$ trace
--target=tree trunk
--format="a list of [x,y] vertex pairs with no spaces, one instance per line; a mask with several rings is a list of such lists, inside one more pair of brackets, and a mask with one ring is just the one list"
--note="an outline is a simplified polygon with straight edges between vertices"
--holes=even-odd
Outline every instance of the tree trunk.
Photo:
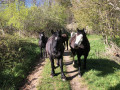
[[1,22],[0,24],[2,35],[5,35],[3,28],[3,24]]
[[108,38],[106,34],[106,41],[105,41],[108,46]]
[[21,36],[21,30],[19,30],[19,36]]

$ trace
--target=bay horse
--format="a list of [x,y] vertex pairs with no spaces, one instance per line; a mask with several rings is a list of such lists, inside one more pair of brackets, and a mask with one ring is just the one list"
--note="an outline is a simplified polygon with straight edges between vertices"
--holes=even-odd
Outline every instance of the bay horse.
[[69,38],[67,34],[62,34],[63,41],[64,47],[66,43],[67,46],[67,51],[68,49],[68,40]]
[[84,58],[84,69],[86,69],[86,60],[90,50],[90,44],[88,40],[85,32],[84,29],[82,30],[77,29],[77,33],[73,36],[71,37],[69,43],[71,50],[71,51],[73,55],[73,64],[74,62],[74,56],[77,55],[78,63],[78,74],[80,78],[81,76],[81,70],[80,72],[81,64],[81,60],[80,59],[83,54]]
[[[41,54],[40,53],[41,57],[45,57],[46,56],[47,58],[47,54],[45,49],[48,38],[44,35],[44,32],[39,32],[39,43],[38,41],[39,45]],[[42,53],[42,51],[43,51],[43,52]]]
[[64,82],[66,79],[66,77],[63,71],[63,55],[64,51],[65,47],[64,49],[61,33],[61,29],[60,31],[57,31],[53,33],[53,30],[52,32],[52,36],[50,37],[49,38],[46,45],[46,50],[49,56],[49,58],[51,62],[51,77],[55,76],[54,65],[54,59],[57,59],[60,65],[61,73],[61,78]]

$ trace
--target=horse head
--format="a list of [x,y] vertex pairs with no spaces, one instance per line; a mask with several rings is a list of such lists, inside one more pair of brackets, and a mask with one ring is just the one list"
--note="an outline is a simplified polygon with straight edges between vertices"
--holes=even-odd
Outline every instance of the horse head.
[[84,39],[85,33],[84,28],[83,30],[79,30],[77,27],[77,32],[75,41],[74,46],[75,48],[79,48],[82,43]]
[[52,29],[51,32],[52,35],[55,34],[55,33]]
[[61,30],[60,31],[56,31],[54,34],[54,39],[53,37],[54,41],[52,46],[53,48],[53,53],[55,54],[59,53],[58,52],[61,48],[62,43]]
[[45,38],[44,32],[39,32],[39,39],[42,40],[43,40],[44,36]]

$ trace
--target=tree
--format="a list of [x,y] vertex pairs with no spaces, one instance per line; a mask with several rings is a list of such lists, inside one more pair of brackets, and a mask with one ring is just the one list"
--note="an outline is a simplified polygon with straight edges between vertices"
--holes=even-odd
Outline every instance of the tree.
[[120,13],[119,12],[120,10],[118,6],[119,4],[119,0],[113,0],[115,1],[109,0],[98,0],[100,1],[96,0],[80,0],[80,2],[76,2],[76,0],[73,0],[72,4],[73,6],[71,9],[73,12],[75,20],[78,24],[80,29],[81,28],[88,26],[91,26],[93,30],[94,31],[99,33],[102,34],[105,39],[105,43],[109,44],[108,39],[110,36],[111,40],[113,40],[119,32],[118,30],[120,29],[120,25],[118,23],[120,22],[119,15]]
[[25,27],[28,29],[26,30],[33,30],[38,31],[42,29],[42,30],[44,29],[49,30],[45,32],[47,32],[51,29],[57,29],[59,27],[63,27],[65,23],[66,17],[65,8],[62,6],[58,4],[52,4],[50,8],[48,3],[47,5],[45,2],[44,6],[39,7],[35,6],[32,6],[29,10],[29,14],[26,21],[25,22],[27,23]]

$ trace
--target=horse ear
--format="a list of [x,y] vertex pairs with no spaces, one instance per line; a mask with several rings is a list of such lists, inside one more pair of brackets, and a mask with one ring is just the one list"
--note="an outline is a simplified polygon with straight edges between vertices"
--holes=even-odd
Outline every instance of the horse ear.
[[77,32],[79,32],[79,29],[77,27]]
[[43,33],[39,31],[39,34]]
[[54,34],[54,32],[55,31],[51,30],[51,33]]
[[85,27],[84,29],[83,27],[83,31],[86,33]]
[[60,29],[59,34],[61,34],[61,30]]
[[84,33],[85,32],[85,28],[83,28]]
[[62,33],[61,29],[60,32],[61,33]]

